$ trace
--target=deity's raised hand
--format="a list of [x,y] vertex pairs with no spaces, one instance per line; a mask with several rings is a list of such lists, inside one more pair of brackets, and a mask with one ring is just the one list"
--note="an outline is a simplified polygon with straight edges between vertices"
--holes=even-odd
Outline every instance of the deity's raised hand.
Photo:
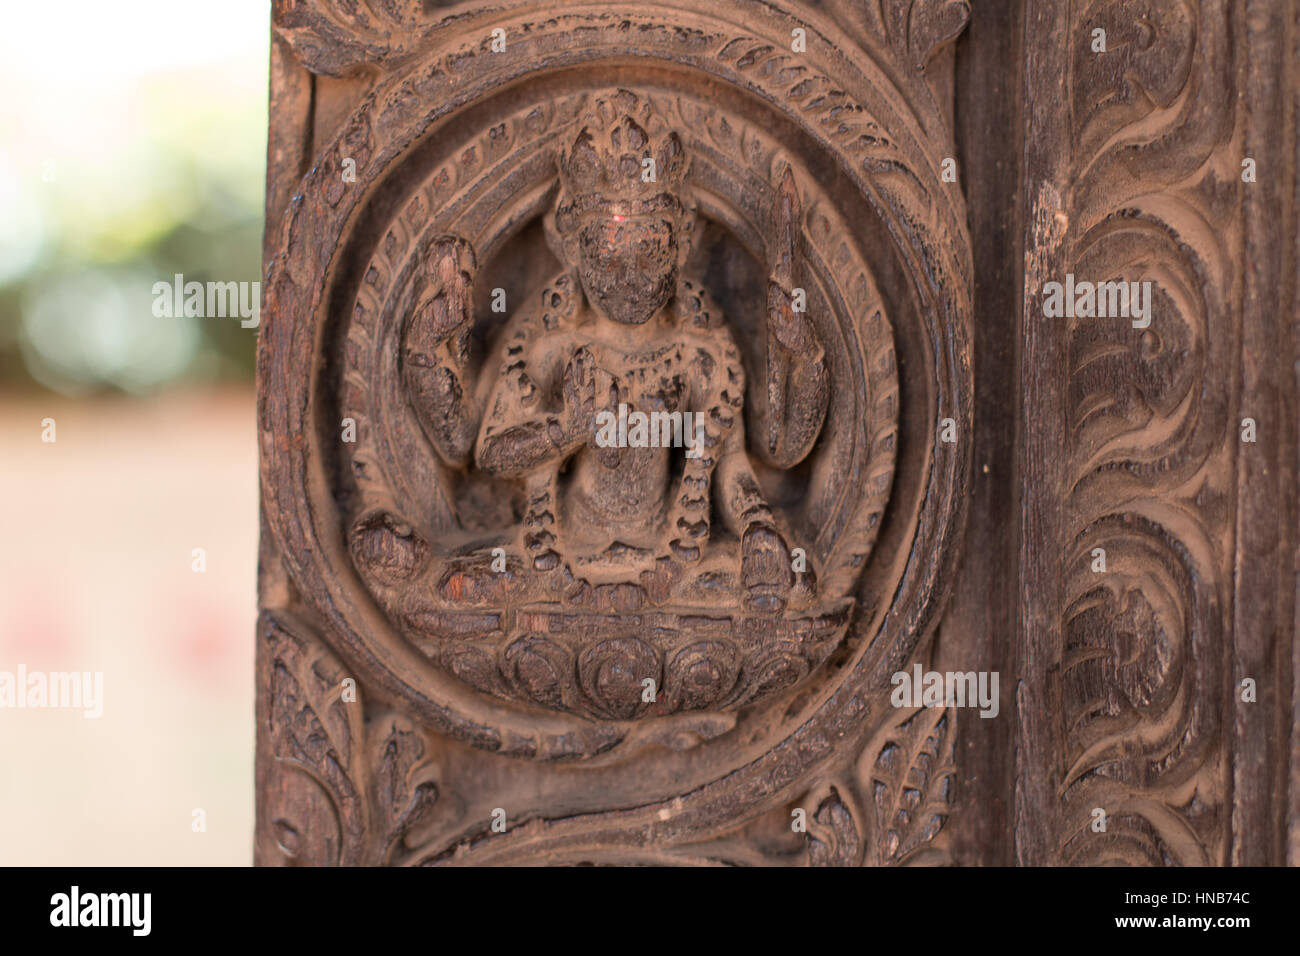
[[408,340],[428,351],[452,339],[455,352],[467,347],[469,333],[473,326],[472,286],[476,265],[474,251],[467,241],[454,235],[441,236],[431,244],[422,260],[427,284],[413,315]]

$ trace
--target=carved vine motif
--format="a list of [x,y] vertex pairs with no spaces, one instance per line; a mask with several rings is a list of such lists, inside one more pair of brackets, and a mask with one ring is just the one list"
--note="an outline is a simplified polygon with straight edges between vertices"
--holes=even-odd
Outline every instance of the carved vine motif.
[[[1070,416],[1067,511],[1076,539],[1067,583],[1059,691],[1066,729],[1061,782],[1060,853],[1071,862],[1221,863],[1226,843],[1226,767],[1218,716],[1224,669],[1225,554],[1210,542],[1232,540],[1231,461],[1228,384],[1222,376],[1239,325],[1232,278],[1240,237],[1235,191],[1237,156],[1230,82],[1233,66],[1227,31],[1201,27],[1227,15],[1223,3],[1161,2],[1136,18],[1129,3],[1098,3],[1077,14],[1071,35],[1073,160],[1065,242],[1066,268],[1098,280],[1151,281],[1153,303],[1149,328],[1135,328],[1125,320],[1075,319],[1069,324]],[[1105,57],[1089,53],[1092,30],[1105,28],[1109,47]],[[1110,818],[1104,835],[1089,829],[1097,807]],[[1096,547],[1105,551],[1106,573],[1096,573]],[[1210,334],[1211,315],[1224,330]]]
[[871,848],[874,865],[897,865],[944,862],[944,852],[932,845],[947,820],[952,805],[955,770],[953,765],[954,711],[941,708],[928,708],[904,713],[901,719],[888,726],[879,745],[867,749],[859,765],[874,817],[874,839]]
[[404,844],[409,834],[429,817],[440,797],[438,763],[432,759],[424,734],[403,716],[372,707],[368,718],[356,683],[346,684],[347,670],[305,623],[265,614],[260,628],[265,651],[262,693],[266,694],[266,740],[273,758],[258,788],[270,804],[260,812],[259,862],[263,864],[302,865],[384,865],[400,862],[409,848]]
[[806,795],[802,802],[810,806],[807,839],[807,859],[810,866],[858,866],[942,865],[951,862],[939,836],[953,808],[955,783],[953,709],[939,708],[902,709],[888,718],[859,756],[856,765],[843,782],[825,784]]
[[830,785],[809,795],[817,808],[809,827],[809,864],[816,866],[872,865],[876,866],[933,865],[949,862],[945,849],[936,841],[951,812],[954,795],[953,733],[954,711],[943,708],[902,709],[890,717],[863,750],[847,785]]
[[[325,794],[334,817],[357,793],[367,808],[337,860],[417,864],[517,862],[764,862],[763,822],[814,786],[809,843],[777,827],[784,863],[919,862],[937,841],[950,781],[951,722],[902,722],[887,702],[888,673],[923,641],[958,549],[969,455],[965,445],[935,456],[921,438],[900,447],[899,341],[917,369],[913,428],[929,433],[925,410],[970,422],[970,263],[960,192],[940,184],[937,158],[952,151],[922,68],[964,22],[965,4],[884,4],[866,49],[898,72],[843,67],[839,29],[772,4],[755,24],[723,4],[686,31],[656,7],[546,11],[526,2],[443,13],[371,4],[284,4],[276,26],[313,70],[345,73],[364,60],[384,69],[299,185],[268,269],[260,363],[264,500],[276,552],[323,643],[367,687],[365,730],[325,750],[351,754],[347,778]],[[593,442],[596,413],[617,410],[702,412],[704,455]],[[489,781],[513,790],[508,830],[492,829]],[[599,81],[601,60],[626,56],[631,35],[637,51],[613,87]],[[810,56],[796,59],[783,50],[792,23],[808,27]],[[493,57],[486,39],[499,24],[518,54]],[[887,508],[894,527],[885,559],[876,557]],[[492,313],[494,286],[510,288],[505,314]],[[878,268],[894,277],[889,299],[876,285]],[[342,186],[343,160],[355,161],[356,181]],[[337,440],[343,421],[355,424],[355,442]],[[277,764],[291,742],[272,737]],[[654,160],[653,189],[639,174]]]
[[[258,731],[267,735],[274,760],[258,787],[272,804],[260,812],[259,826],[268,831],[260,841],[262,861],[306,865],[344,865],[362,862],[368,802],[358,784],[358,769],[364,764],[355,744],[360,738],[360,709],[343,704],[341,690],[344,673],[338,659],[317,641],[299,636],[269,615],[264,615],[259,628],[267,663],[261,676],[266,726]],[[275,858],[267,859],[269,847]]]

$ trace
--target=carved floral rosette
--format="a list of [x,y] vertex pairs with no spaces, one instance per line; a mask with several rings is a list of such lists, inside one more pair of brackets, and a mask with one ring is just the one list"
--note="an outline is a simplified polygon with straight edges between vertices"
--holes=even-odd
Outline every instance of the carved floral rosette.
[[[312,2],[278,5],[276,30],[310,71],[338,75],[378,67],[381,77],[299,184],[269,255],[259,356],[260,440],[266,525],[298,606],[291,623],[267,628],[263,657],[294,702],[265,704],[288,727],[276,760],[338,768],[307,774],[333,804],[344,849],[333,862],[758,860],[742,833],[800,798],[811,820],[803,852],[811,863],[901,862],[923,852],[945,819],[954,718],[945,711],[899,712],[889,705],[889,676],[923,653],[958,548],[969,443],[935,444],[942,418],[970,433],[971,254],[960,189],[939,176],[952,141],[927,67],[965,23],[965,3],[832,4],[837,19],[788,3],[641,4],[460,6]],[[639,623],[686,636],[663,647],[631,633],[680,712],[620,713],[600,705],[599,666],[542,626],[492,622],[489,640],[432,637],[379,600],[360,578],[348,543],[359,518],[380,506],[419,525],[422,541],[437,537],[438,515],[455,514],[457,487],[411,426],[397,367],[402,320],[417,293],[416,255],[434,236],[453,232],[473,244],[489,290],[540,254],[529,238],[555,191],[555,146],[593,92],[617,84],[646,97],[684,139],[700,215],[733,262],[753,262],[757,273],[733,275],[728,317],[743,343],[762,310],[741,308],[767,260],[774,182],[788,165],[802,192],[804,282],[833,381],[825,427],[805,472],[806,495],[786,516],[816,560],[825,589],[847,599],[821,626],[737,644],[735,628],[692,633],[679,619]],[[356,676],[369,723],[390,727],[395,743],[368,759],[361,729],[338,723],[345,762],[292,743],[306,680],[278,649],[318,639],[333,672]],[[451,766],[462,761],[520,782],[507,833],[490,831],[491,787],[457,792]],[[736,661],[722,691],[696,699],[676,688],[699,662]],[[542,664],[561,674],[579,707],[546,706],[527,685]],[[398,798],[381,772],[383,753],[405,755]],[[357,422],[355,445],[338,441],[343,418]],[[285,844],[271,834],[258,837],[263,859]],[[507,53],[492,51],[494,30],[503,31]],[[308,726],[298,736],[330,750]],[[523,291],[543,274],[516,277]],[[790,52],[796,30],[807,48]],[[282,819],[279,834],[301,832]]]

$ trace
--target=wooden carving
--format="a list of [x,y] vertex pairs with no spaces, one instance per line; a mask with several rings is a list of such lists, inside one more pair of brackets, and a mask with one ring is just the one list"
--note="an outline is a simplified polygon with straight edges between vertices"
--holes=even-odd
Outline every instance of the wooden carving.
[[[1256,203],[1253,131],[1269,114],[1249,111],[1237,88],[1248,51],[1232,42],[1237,33],[1257,43],[1244,6],[1204,0],[1197,3],[1100,3],[1074,9],[1049,30],[1062,43],[1068,100],[1029,151],[1033,255],[1026,273],[1027,362],[1060,378],[1059,402],[1046,400],[1038,374],[1025,400],[1045,412],[1029,421],[1028,457],[1042,465],[1034,485],[1035,551],[1026,573],[1030,582],[1027,709],[1054,715],[1057,727],[1027,720],[1018,820],[1024,821],[1020,860],[1031,863],[1215,864],[1280,861],[1281,830],[1256,829],[1283,792],[1285,758],[1267,743],[1264,728],[1290,705],[1261,656],[1246,664],[1240,650],[1258,643],[1248,607],[1270,620],[1279,596],[1243,593],[1275,534],[1246,519],[1245,502],[1270,490],[1241,483],[1267,456],[1244,425],[1264,413],[1277,428],[1289,400],[1238,389],[1236,363],[1260,361],[1259,348],[1242,345],[1252,325],[1273,320],[1242,295],[1252,280],[1246,267],[1270,244],[1248,227]],[[1079,317],[1052,324],[1035,315],[1043,282],[1068,274],[1150,284],[1149,317]],[[1269,682],[1268,701],[1243,691],[1243,680]],[[1108,55],[1093,55],[1097,30],[1104,31]],[[1100,811],[1109,822],[1103,833],[1092,824]],[[1247,744],[1246,725],[1261,737]]]
[[[943,574],[956,555],[966,452],[926,441],[941,418],[969,422],[969,261],[959,192],[941,182],[937,165],[950,133],[934,100],[945,79],[926,74],[964,22],[965,4],[917,3],[841,20],[798,6],[630,4],[547,12],[533,3],[368,9],[316,0],[275,8],[284,90],[295,90],[294,69],[353,79],[360,96],[296,187],[269,250],[260,401],[267,539],[263,586],[260,862],[905,862],[935,852],[951,794],[952,716],[889,705],[889,676],[923,652]],[[918,371],[905,389],[898,376],[900,349]],[[915,808],[910,790],[919,772],[926,802]],[[861,62],[848,69],[837,56],[849,47]]]
[[[1259,19],[1219,0],[972,9],[966,0],[669,0],[587,3],[286,0],[274,3],[265,293],[259,344],[259,421],[264,525],[259,629],[258,862],[266,864],[649,864],[1228,863],[1281,855],[1285,733],[1288,682],[1277,679],[1269,709],[1239,712],[1236,682],[1283,664],[1292,602],[1275,561],[1294,541],[1294,436],[1261,455],[1237,435],[1248,413],[1283,436],[1294,422],[1294,384],[1274,417],[1262,403],[1286,363],[1262,356],[1257,283],[1282,296],[1278,262],[1248,274],[1239,262],[1260,250],[1259,201],[1239,175],[1273,103],[1250,58],[1268,46]],[[1044,316],[1044,288],[1067,277],[1150,285],[1149,319]],[[934,667],[995,678],[985,710],[895,690]],[[1270,543],[1251,536],[1270,506],[1292,523]]]
[[[828,551],[820,594],[815,570],[821,556],[792,561],[790,541],[810,539],[797,508],[784,515],[771,507],[754,471],[758,462],[785,473],[807,458],[827,413],[828,379],[825,351],[807,314],[792,307],[801,198],[787,167],[769,215],[779,231],[771,248],[764,331],[766,376],[760,389],[747,390],[745,365],[725,315],[690,269],[697,215],[687,176],[690,158],[677,131],[667,128],[649,100],[620,88],[593,95],[560,143],[557,196],[545,215],[548,238],[564,268],[527,294],[481,357],[474,354],[476,256],[471,243],[456,235],[435,236],[416,252],[409,314],[399,319],[398,391],[407,399],[392,427],[410,431],[407,445],[425,443],[423,461],[403,462],[410,482],[425,480],[433,513],[401,499],[390,482],[367,482],[350,526],[353,563],[379,605],[443,667],[488,694],[587,716],[627,719],[709,708],[733,709],[785,688],[825,660],[844,634],[855,575],[842,572],[840,551]],[[853,514],[839,550],[867,554],[874,532]],[[362,401],[344,408],[367,434],[393,412]],[[380,355],[358,357],[379,376],[389,342],[379,341]],[[744,424],[747,391],[758,438],[747,442]],[[367,442],[352,459],[354,469],[375,451]]]

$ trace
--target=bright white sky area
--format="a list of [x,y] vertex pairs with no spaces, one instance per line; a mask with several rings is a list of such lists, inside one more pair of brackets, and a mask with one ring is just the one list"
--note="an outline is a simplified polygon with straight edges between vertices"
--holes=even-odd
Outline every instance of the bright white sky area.
[[[22,322],[0,322],[0,350],[21,337],[28,368],[39,383],[70,395],[107,384],[131,390],[153,387],[181,375],[200,358],[197,330],[183,322],[150,326],[140,298],[165,271],[158,244],[182,226],[213,236],[212,247],[190,263],[231,281],[257,280],[257,268],[229,261],[230,225],[260,215],[264,171],[270,0],[59,0],[55,2],[7,4],[0,35],[0,255],[0,290],[18,288]],[[86,333],[73,341],[65,329],[71,322]],[[99,343],[88,356],[85,343]]]

